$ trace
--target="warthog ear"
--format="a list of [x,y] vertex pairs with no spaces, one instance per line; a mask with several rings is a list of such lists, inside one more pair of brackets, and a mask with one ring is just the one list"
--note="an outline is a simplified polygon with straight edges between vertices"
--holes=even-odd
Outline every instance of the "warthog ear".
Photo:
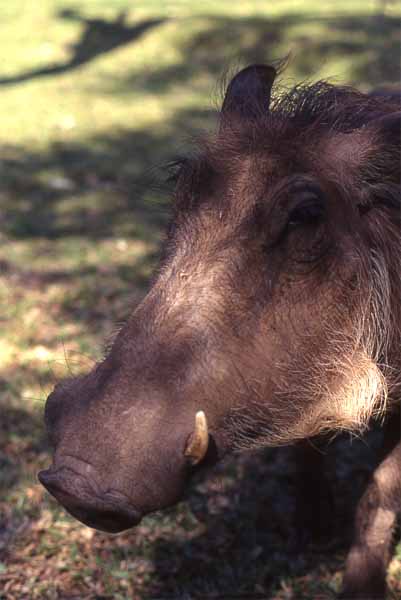
[[243,69],[232,79],[227,88],[222,108],[222,113],[223,117],[235,114],[244,119],[253,119],[267,112],[269,108],[272,87],[276,74],[276,70],[272,66],[255,64],[247,67]]

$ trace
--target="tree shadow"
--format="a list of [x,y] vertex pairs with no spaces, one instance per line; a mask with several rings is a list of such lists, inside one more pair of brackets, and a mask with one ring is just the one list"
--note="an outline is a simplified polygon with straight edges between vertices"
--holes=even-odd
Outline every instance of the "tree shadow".
[[[28,519],[35,518],[40,511],[40,502],[28,498],[27,488],[33,489],[37,482],[36,475],[38,466],[44,466],[47,460],[49,447],[43,425],[42,409],[40,403],[33,409],[14,406],[10,405],[6,387],[11,386],[16,387],[15,380],[22,375],[21,368],[0,372],[0,562],[6,559],[12,551],[13,542],[27,525]],[[37,378],[37,373],[30,373]]]
[[24,147],[9,146],[2,149],[2,165],[3,175],[0,187],[4,198],[0,216],[1,229],[7,236],[17,239],[56,239],[82,235],[90,239],[101,239],[116,235],[127,235],[142,239],[154,237],[167,222],[169,211],[169,195],[172,186],[167,183],[166,163],[188,150],[188,140],[193,137],[202,125],[212,124],[213,111],[184,110],[179,112],[163,126],[156,129],[121,130],[116,133],[101,134],[79,143],[55,143],[45,152],[27,151]]
[[375,462],[375,450],[380,442],[380,434],[372,432],[363,440],[356,441],[350,446],[349,439],[340,438],[327,449],[327,470],[335,495],[336,510],[333,519],[333,538],[294,551],[295,519],[294,509],[295,483],[294,448],[277,449],[232,458],[218,467],[208,479],[201,477],[201,483],[194,485],[188,500],[192,511],[202,523],[201,530],[197,535],[184,536],[179,532],[169,539],[159,538],[154,545],[154,576],[145,593],[144,598],[187,598],[203,600],[214,598],[223,600],[274,598],[285,580],[300,581],[300,587],[292,589],[298,600],[308,600],[312,597],[335,598],[330,578],[344,568],[344,558],[351,539],[354,510]]
[[380,86],[384,83],[395,83],[400,85],[401,71],[399,55],[401,27],[399,18],[379,14],[367,15],[369,16],[342,17],[327,19],[327,27],[337,33],[334,40],[310,37],[309,41],[305,39],[299,66],[301,75],[308,76],[316,63],[317,56],[322,61],[338,56],[347,58],[352,56],[351,67],[352,81],[359,85],[371,87]]
[[[0,209],[0,228],[7,239],[34,242],[59,241],[74,244],[74,240],[97,241],[119,240],[143,241],[149,246],[142,249],[140,255],[119,260],[118,264],[100,264],[76,268],[55,268],[50,264],[39,269],[29,264],[18,265],[10,259],[0,262],[0,274],[9,285],[26,290],[39,290],[45,293],[50,285],[59,284],[67,290],[57,307],[60,319],[81,324],[87,333],[96,337],[115,321],[121,322],[147,289],[151,273],[157,262],[161,237],[169,218],[172,186],[167,182],[168,174],[164,166],[179,154],[186,154],[190,145],[190,140],[202,125],[211,125],[214,115],[212,111],[183,110],[178,112],[163,128],[120,131],[116,133],[98,135],[80,143],[56,143],[45,151],[30,151],[17,146],[3,148],[2,155],[3,176],[0,186],[2,201]],[[51,348],[58,340],[48,338],[42,342]]]
[[[177,63],[160,67],[156,66],[146,72],[135,71],[102,83],[103,89],[112,94],[131,93],[134,85],[157,94],[170,93],[172,88],[190,83],[192,90],[204,89],[206,73],[210,78],[219,79],[225,69],[244,64],[264,62],[270,63],[290,55],[290,67],[295,80],[314,78],[317,69],[329,61],[338,60],[342,68],[346,60],[351,79],[345,83],[370,88],[387,83],[399,83],[401,78],[399,58],[400,20],[396,17],[381,14],[313,17],[300,13],[271,18],[257,17],[239,18],[204,16],[193,36],[180,38],[178,45],[180,59]],[[342,74],[333,73],[337,78]]]
[[25,407],[13,402],[12,398],[21,395],[21,380],[38,380],[38,374],[35,369],[24,366],[18,366],[4,369],[0,373],[0,533],[1,531],[2,503],[6,501],[12,490],[19,482],[21,478],[30,478],[35,477],[38,456],[47,454],[48,444],[43,426],[42,403],[39,398],[32,404],[30,400]]
[[[400,23],[397,17],[384,14],[384,8],[371,14],[312,17],[302,13],[273,17],[249,17],[239,18],[204,15],[177,20],[185,27],[186,23],[198,29],[192,37],[180,36],[176,44],[181,60],[176,64],[133,72],[102,84],[109,93],[131,93],[134,85],[159,94],[167,91],[174,85],[191,81],[195,87],[202,86],[202,74],[218,78],[227,66],[257,62],[270,62],[292,53],[292,63],[296,77],[313,77],[318,65],[333,59],[349,62],[352,84],[371,87],[400,80],[399,47]],[[86,17],[72,9],[65,9],[58,12],[59,18],[81,23],[83,30],[79,40],[71,46],[71,56],[67,61],[50,65],[13,76],[0,78],[0,85],[11,85],[37,78],[62,74],[75,69],[117,48],[137,40],[148,31],[168,21],[167,17],[148,19],[132,24],[126,23],[127,11],[121,11],[113,21]]]
[[0,78],[0,85],[11,85],[42,77],[59,75],[77,68],[117,48],[137,40],[149,30],[160,25],[167,20],[166,18],[148,19],[132,25],[127,25],[125,21],[127,15],[126,11],[121,11],[113,21],[108,21],[98,18],[86,18],[76,10],[66,9],[59,12],[58,16],[63,19],[75,21],[81,24],[83,29],[80,39],[76,43],[71,45],[71,57],[66,62],[52,64],[38,69],[34,69],[14,76]]
[[[94,339],[111,336],[115,328],[114,323],[121,323],[128,317],[134,306],[138,304],[147,292],[149,285],[149,274],[156,265],[159,254],[156,249],[147,251],[133,259],[128,257],[117,264],[104,265],[100,264],[79,268],[26,268],[7,260],[0,260],[0,276],[4,285],[11,287],[15,290],[23,290],[25,295],[33,292],[46,294],[51,286],[55,285],[64,291],[57,303],[53,306],[53,312],[64,323],[73,323],[82,327],[82,333]],[[38,346],[42,345],[49,350],[60,349],[61,340],[66,345],[75,341],[79,335],[76,328],[73,333],[67,334],[44,328],[35,332],[34,345]],[[64,361],[69,369],[69,363],[77,362],[72,351],[58,359]]]

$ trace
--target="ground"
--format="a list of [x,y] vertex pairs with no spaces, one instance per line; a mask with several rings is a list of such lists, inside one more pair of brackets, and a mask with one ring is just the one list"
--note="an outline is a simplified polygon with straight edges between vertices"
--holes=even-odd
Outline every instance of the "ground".
[[[281,85],[323,77],[367,90],[399,81],[400,2],[285,0],[278,2],[206,0],[176,2],[109,0],[41,0],[40,4],[17,0],[0,5],[3,60],[0,69],[0,245],[0,599],[164,599],[229,598],[285,600],[333,598],[340,586],[352,507],[367,477],[371,444],[342,440],[329,451],[329,462],[339,456],[331,477],[336,486],[335,536],[327,543],[294,552],[292,523],[293,501],[292,459],[289,449],[235,457],[195,481],[186,500],[170,512],[146,518],[137,529],[115,537],[79,525],[62,510],[39,485],[35,474],[49,463],[49,450],[42,422],[43,404],[55,381],[68,374],[83,371],[102,355],[105,342],[146,292],[169,209],[168,190],[162,165],[189,149],[198,131],[213,128],[223,79],[240,65],[290,57]],[[388,573],[392,597],[401,597],[401,548],[399,544]]]

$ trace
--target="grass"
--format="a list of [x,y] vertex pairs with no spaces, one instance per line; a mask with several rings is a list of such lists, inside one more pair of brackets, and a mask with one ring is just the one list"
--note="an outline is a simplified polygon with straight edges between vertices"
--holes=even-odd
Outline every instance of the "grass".
[[[344,535],[325,548],[312,547],[296,557],[290,554],[292,495],[291,460],[285,452],[231,459],[207,478],[194,483],[187,501],[166,514],[148,517],[136,530],[114,537],[91,531],[67,516],[36,482],[36,472],[49,463],[49,451],[42,424],[43,403],[56,380],[87,369],[101,355],[104,342],[145,293],[157,259],[158,245],[168,210],[168,198],[159,165],[188,149],[193,134],[214,126],[222,75],[243,63],[278,59],[292,52],[285,78],[290,82],[323,77],[356,85],[363,90],[399,81],[400,2],[388,2],[383,13],[379,2],[332,0],[328,2],[282,0],[278,2],[205,0],[192,3],[182,0],[172,2],[111,0],[74,1],[44,0],[37,4],[20,0],[0,5],[3,60],[0,75],[1,152],[0,166],[0,598],[86,598],[177,598],[258,598],[291,599],[331,598],[340,585],[344,554]],[[401,594],[401,551],[399,545],[388,575],[394,595]],[[346,476],[340,484],[345,499],[351,499]]]

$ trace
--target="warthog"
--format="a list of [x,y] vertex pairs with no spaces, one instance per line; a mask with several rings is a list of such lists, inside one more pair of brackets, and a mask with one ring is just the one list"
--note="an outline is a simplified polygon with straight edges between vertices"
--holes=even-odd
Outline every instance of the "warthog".
[[289,444],[328,432],[362,432],[377,418],[385,429],[383,454],[357,510],[354,542],[347,561],[344,591],[345,598],[383,597],[393,531],[401,500],[400,386],[401,288],[399,106],[392,98],[371,96],[323,82],[297,87],[271,100],[275,69],[256,64],[239,72],[228,85],[216,133],[203,141],[197,154],[180,163],[177,173],[173,216],[166,238],[160,271],[149,293],[121,329],[105,359],[88,374],[59,384],[46,401],[45,419],[55,450],[53,467],[39,474],[39,479],[70,513],[90,526],[115,533],[137,524],[143,515],[178,502],[192,473],[234,451]]

